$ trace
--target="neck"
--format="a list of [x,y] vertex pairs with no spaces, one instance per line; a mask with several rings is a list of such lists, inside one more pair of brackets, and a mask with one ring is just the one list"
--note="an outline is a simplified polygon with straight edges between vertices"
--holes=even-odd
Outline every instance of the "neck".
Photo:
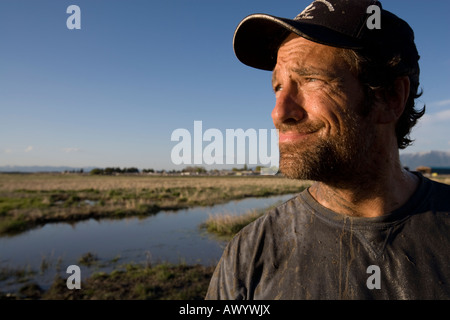
[[365,169],[356,171],[345,181],[333,182],[318,182],[311,186],[309,190],[312,196],[323,206],[337,213],[348,216],[367,217],[376,217],[389,213],[405,204],[417,188],[418,184],[418,178],[413,174],[403,169],[400,164],[398,152],[397,150],[389,156],[385,157],[379,156],[360,168]]

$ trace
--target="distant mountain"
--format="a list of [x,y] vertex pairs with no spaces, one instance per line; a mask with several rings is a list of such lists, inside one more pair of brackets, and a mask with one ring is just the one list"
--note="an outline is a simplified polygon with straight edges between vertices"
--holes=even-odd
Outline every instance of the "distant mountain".
[[[400,154],[400,160],[403,166],[413,170],[420,166],[425,166],[435,168],[450,168],[450,152],[446,151],[428,151],[430,152],[407,153]],[[23,172],[27,173],[36,172],[53,172],[76,171],[82,169],[86,173],[97,167],[79,167],[57,166],[0,166],[0,172]]]
[[84,168],[79,167],[57,166],[11,166],[7,165],[9,166],[0,166],[0,172],[22,172],[26,173],[39,172],[53,172],[76,171],[80,171],[82,168],[84,172],[88,172],[95,168],[96,167],[82,167]]
[[420,166],[425,166],[435,168],[450,168],[450,152],[442,151],[428,151],[430,152],[407,153],[400,155],[400,160],[403,166],[409,167],[409,169],[414,170]]

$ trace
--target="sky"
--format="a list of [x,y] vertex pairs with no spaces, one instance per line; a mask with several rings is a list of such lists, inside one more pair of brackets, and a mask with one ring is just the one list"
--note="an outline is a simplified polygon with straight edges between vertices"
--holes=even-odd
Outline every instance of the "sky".
[[[254,69],[241,64],[234,55],[232,41],[235,28],[243,18],[252,13],[263,13],[292,18],[302,11],[311,1],[221,0],[42,0],[0,0],[0,166],[14,166],[131,167],[160,169],[181,169],[188,165],[173,163],[172,150],[179,142],[171,140],[176,129],[184,129],[194,135],[194,121],[201,121],[203,131],[216,128],[225,135],[227,129],[274,129],[270,114],[275,102],[271,86],[271,72]],[[450,18],[450,0],[384,0],[382,5],[408,22],[414,30],[420,58],[422,96],[417,103],[426,105],[427,112],[412,133],[415,144],[402,152],[450,151]],[[66,13],[70,4],[80,7],[80,29],[68,29],[67,24],[74,12]],[[209,144],[203,140],[202,148]]]

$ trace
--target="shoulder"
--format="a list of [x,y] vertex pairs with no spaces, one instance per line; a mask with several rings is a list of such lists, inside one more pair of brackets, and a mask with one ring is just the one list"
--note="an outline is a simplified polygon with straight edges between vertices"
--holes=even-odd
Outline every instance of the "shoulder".
[[286,233],[293,225],[295,221],[309,210],[309,208],[305,203],[301,193],[281,204],[276,207],[269,210],[262,216],[242,229],[231,242],[235,244],[239,243],[239,239],[245,238],[249,242],[248,240],[256,240],[264,235],[264,238],[274,236],[280,237],[279,236]]
[[226,247],[212,277],[206,298],[209,299],[247,299],[252,287],[252,279],[253,275],[258,273],[257,268],[269,261],[268,265],[273,265],[276,261],[278,256],[283,253],[284,243],[289,243],[285,240],[292,233],[288,230],[293,226],[293,219],[302,211],[301,198],[297,196],[274,208],[269,210],[264,215],[248,225],[235,235]]
[[248,266],[260,261],[282,255],[288,243],[293,244],[294,238],[298,237],[298,226],[307,224],[313,211],[303,199],[301,193],[276,207],[269,210],[262,216],[242,229],[233,238],[228,244],[223,254],[222,259],[233,265],[238,265],[245,270]]
[[[436,192],[444,192],[444,194],[449,195],[450,189],[450,185],[448,184],[443,183],[438,181],[429,179],[434,188]],[[450,199],[448,199],[449,200],[450,202]]]
[[450,211],[450,185],[426,178],[422,178],[426,181],[425,182],[427,193],[428,198],[436,210],[441,211]]
[[445,233],[449,232],[450,222],[450,185],[433,180],[426,177],[420,176],[421,180],[420,184],[411,202],[414,206],[409,208],[414,214],[411,215],[411,221],[420,226],[421,230],[427,226],[430,228],[438,228],[433,230],[433,234],[437,235],[436,230],[441,230]]
[[427,209],[431,212],[438,229],[443,230],[444,233],[448,234],[450,226],[450,185],[441,183],[436,181],[431,180],[431,189],[429,194],[428,207]]

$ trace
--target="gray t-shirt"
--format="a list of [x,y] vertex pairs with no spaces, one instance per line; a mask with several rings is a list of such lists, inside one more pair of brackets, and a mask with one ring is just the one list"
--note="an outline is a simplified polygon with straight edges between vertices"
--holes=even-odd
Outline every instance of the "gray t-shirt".
[[243,229],[228,244],[211,280],[206,299],[252,300],[293,299],[450,299],[450,186],[435,182],[418,175],[420,179],[419,187],[405,205],[391,213],[375,218],[354,218],[338,214],[320,205],[307,190],[276,208]]

